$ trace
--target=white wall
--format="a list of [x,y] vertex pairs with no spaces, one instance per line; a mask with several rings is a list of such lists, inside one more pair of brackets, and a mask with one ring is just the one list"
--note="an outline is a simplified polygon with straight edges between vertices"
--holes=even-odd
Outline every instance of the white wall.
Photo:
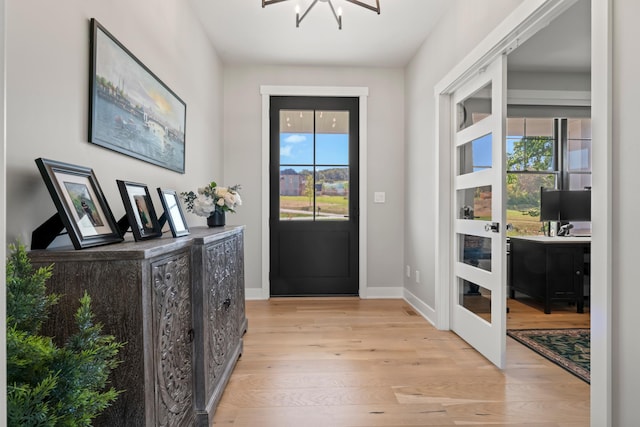
[[[435,186],[436,147],[435,132],[435,109],[434,86],[510,13],[520,4],[523,0],[481,0],[473,1],[457,0],[419,50],[406,69],[406,136],[405,171],[406,191],[405,264],[411,267],[411,278],[405,278],[405,289],[431,310],[435,309],[435,261],[437,257],[435,250],[435,216],[437,207],[433,200],[438,200],[438,190]],[[416,283],[415,270],[420,270],[421,283]]]
[[[224,120],[225,162],[224,180],[228,183],[241,183],[243,187],[243,205],[236,214],[227,216],[227,222],[246,224],[245,258],[247,288],[260,288],[262,283],[260,275],[261,257],[261,202],[269,194],[261,194],[261,102],[260,85],[303,86],[344,86],[369,88],[368,106],[367,153],[368,218],[367,231],[368,287],[402,288],[404,189],[404,77],[401,69],[320,68],[263,66],[227,66],[225,70]],[[386,204],[373,204],[373,194],[376,190],[386,192]]]
[[637,105],[640,98],[640,84],[638,78],[640,67],[640,58],[637,53],[640,30],[637,18],[640,14],[640,3],[634,0],[613,0],[613,138],[612,144],[613,160],[611,164],[613,196],[612,221],[613,226],[612,247],[612,269],[613,273],[612,300],[612,364],[613,368],[612,377],[613,426],[630,426],[638,423],[638,405],[636,396],[640,390],[640,366],[637,361],[640,350],[640,341],[638,337],[638,326],[640,322],[640,311],[637,304],[638,278],[638,260],[640,233],[637,223],[640,201],[638,186],[640,171],[638,164],[640,157],[640,145],[638,139]]
[[[144,183],[150,188],[157,212],[162,213],[162,209],[155,189],[159,186],[179,191],[190,190],[209,182],[213,174],[222,174],[222,65],[187,3],[180,0],[153,1],[149,0],[114,0],[107,2],[76,0],[57,2],[42,0],[24,0],[7,3],[7,167],[7,242],[18,240],[29,245],[32,231],[56,211],[33,160],[42,157],[93,168],[116,219],[125,213],[115,181],[121,179]],[[184,175],[88,143],[89,55],[89,19],[94,17],[184,101],[187,106],[186,139],[186,171]],[[190,225],[205,225],[205,219],[189,215]]]

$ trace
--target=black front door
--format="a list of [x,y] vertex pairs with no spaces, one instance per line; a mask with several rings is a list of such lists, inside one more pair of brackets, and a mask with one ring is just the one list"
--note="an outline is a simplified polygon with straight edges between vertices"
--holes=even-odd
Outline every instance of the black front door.
[[359,99],[348,97],[275,97],[270,98],[270,290],[271,296],[318,295],[358,295],[358,192]]

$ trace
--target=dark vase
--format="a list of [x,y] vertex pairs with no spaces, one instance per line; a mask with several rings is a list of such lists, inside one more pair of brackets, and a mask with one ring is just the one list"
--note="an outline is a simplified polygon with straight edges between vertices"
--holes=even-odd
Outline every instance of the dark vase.
[[225,225],[225,212],[222,210],[215,209],[213,212],[208,218],[207,216],[207,225],[210,227],[220,227]]

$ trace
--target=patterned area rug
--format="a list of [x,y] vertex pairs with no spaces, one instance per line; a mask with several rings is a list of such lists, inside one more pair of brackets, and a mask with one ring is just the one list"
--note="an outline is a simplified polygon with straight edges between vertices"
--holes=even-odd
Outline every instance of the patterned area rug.
[[506,334],[540,354],[586,382],[590,383],[590,329],[528,329],[526,330],[508,330]]

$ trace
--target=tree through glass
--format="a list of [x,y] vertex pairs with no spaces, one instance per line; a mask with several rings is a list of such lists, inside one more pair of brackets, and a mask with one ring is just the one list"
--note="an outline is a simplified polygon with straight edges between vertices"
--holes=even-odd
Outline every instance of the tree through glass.
[[349,111],[299,110],[280,110],[280,220],[349,220]]
[[544,224],[540,222],[540,187],[556,188],[558,161],[557,154],[556,135],[554,129],[554,120],[550,118],[507,118],[507,149],[507,222],[511,224],[513,228],[508,235],[535,235],[543,233]]

